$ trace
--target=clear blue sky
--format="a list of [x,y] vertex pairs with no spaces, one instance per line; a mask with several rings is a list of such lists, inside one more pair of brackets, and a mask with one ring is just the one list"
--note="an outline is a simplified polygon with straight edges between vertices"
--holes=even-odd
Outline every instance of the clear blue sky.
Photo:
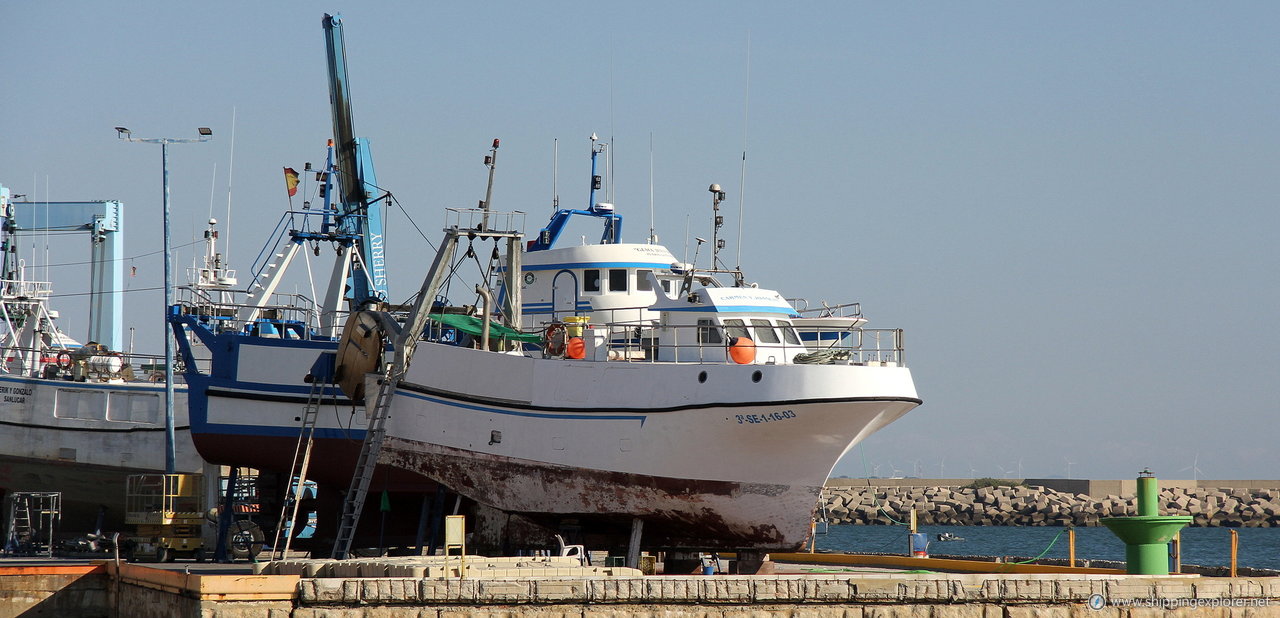
[[[379,178],[434,240],[445,207],[470,207],[484,195],[483,156],[492,137],[502,138],[494,208],[526,210],[532,230],[551,212],[553,139],[560,139],[561,204],[585,204],[588,134],[616,139],[616,202],[627,218],[626,241],[642,241],[648,226],[650,135],[658,233],[679,255],[686,223],[706,235],[711,181],[725,186],[733,252],[744,138],[748,155],[742,264],[751,280],[812,301],[860,301],[873,326],[906,328],[908,355],[924,405],[865,444],[868,471],[884,474],[1064,476],[1130,478],[1146,465],[1165,478],[1188,478],[1196,456],[1201,478],[1279,478],[1276,417],[1280,412],[1280,338],[1276,333],[1280,174],[1280,6],[1264,2],[904,3],[331,3],[127,3],[11,1],[0,6],[5,95],[0,106],[0,183],[41,200],[119,199],[126,204],[132,290],[160,285],[160,154],[158,146],[121,143],[112,128],[127,125],[137,136],[191,137],[197,125],[214,128],[214,143],[172,147],[174,244],[191,243],[211,211],[224,220],[236,110],[230,259],[244,269],[287,203],[280,168],[321,161],[330,129],[321,17],[325,9],[345,16],[357,134],[371,139]],[[391,251],[393,297],[405,298],[417,287],[428,251],[395,211]],[[159,349],[159,291],[137,291],[127,301],[140,348]],[[83,266],[49,268],[62,293],[82,292]],[[71,334],[83,337],[81,297],[59,298]],[[79,237],[58,237],[50,250],[52,263],[83,249]],[[862,475],[862,456],[856,449],[835,474]],[[26,247],[34,262],[43,262],[44,247]],[[177,267],[191,263],[190,249],[180,249]]]

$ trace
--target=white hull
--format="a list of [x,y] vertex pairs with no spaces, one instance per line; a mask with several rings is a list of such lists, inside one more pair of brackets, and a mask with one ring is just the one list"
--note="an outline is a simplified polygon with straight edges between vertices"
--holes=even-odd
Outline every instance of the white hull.
[[[381,462],[420,473],[498,510],[540,516],[593,515],[644,519],[646,542],[679,547],[691,542],[726,548],[794,548],[809,536],[809,519],[827,475],[840,457],[859,441],[919,404],[908,370],[900,367],[695,365],[667,363],[603,363],[536,359],[444,346],[423,346],[393,402]],[[465,383],[466,396],[453,391]],[[820,374],[844,375],[840,381]]]
[[[5,428],[0,434],[0,454],[27,460],[162,471],[165,467],[164,386],[152,383],[99,383],[50,380],[0,374],[0,422]],[[187,411],[186,387],[175,387],[174,404],[177,472],[201,472],[201,461],[191,442]]]
[[[588,361],[532,358],[443,345],[423,344],[394,398],[380,465],[437,481],[477,502],[552,525],[563,517],[591,517],[627,523],[632,516],[646,520],[645,542],[678,547],[795,548],[806,539],[819,492],[835,462],[853,446],[919,404],[908,368],[891,366],[751,365]],[[210,381],[204,411],[196,414],[196,439],[202,453],[213,462],[286,469],[299,429],[299,419],[309,388],[301,375],[330,344],[287,345],[277,341],[240,339],[233,382]],[[346,484],[367,422],[363,407],[337,396],[318,415],[311,479]]]
[[[92,531],[100,505],[106,507],[105,527],[118,530],[122,528],[125,479],[131,473],[165,471],[164,384],[142,383],[111,384],[42,379],[0,374],[0,490],[9,493],[18,491],[61,492],[63,509],[60,530],[78,534]],[[175,387],[175,423],[176,471],[182,473],[202,473],[202,462],[194,447],[188,422],[186,386]]]

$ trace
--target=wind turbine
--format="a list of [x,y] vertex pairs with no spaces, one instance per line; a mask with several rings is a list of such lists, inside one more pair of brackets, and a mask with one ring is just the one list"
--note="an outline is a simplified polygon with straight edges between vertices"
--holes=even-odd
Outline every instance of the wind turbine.
[[940,459],[939,466],[939,478],[946,478],[945,471],[945,457]]
[[1072,478],[1072,474],[1071,470],[1075,462],[1071,461],[1068,457],[1064,456],[1064,460],[1066,464],[1066,476],[1067,480]]
[[1198,467],[1198,450],[1194,456],[1192,465],[1188,467],[1181,469],[1180,472],[1189,470],[1193,472],[1193,482],[1198,485],[1198,478],[1202,471]]

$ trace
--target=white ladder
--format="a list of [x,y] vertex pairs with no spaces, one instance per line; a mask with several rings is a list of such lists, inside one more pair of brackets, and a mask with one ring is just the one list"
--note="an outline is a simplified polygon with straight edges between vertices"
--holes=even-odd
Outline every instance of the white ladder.
[[355,532],[368,492],[385,436],[385,424],[389,415],[391,400],[402,373],[396,370],[397,364],[393,364],[379,382],[379,386],[373,409],[345,503],[337,538],[332,555],[333,559],[344,559],[348,557]]

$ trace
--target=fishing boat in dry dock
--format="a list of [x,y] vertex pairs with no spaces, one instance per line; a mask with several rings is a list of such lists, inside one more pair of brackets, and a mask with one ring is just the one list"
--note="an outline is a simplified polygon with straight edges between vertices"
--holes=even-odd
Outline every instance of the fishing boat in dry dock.
[[[334,72],[342,51],[340,21],[326,16],[336,134],[327,165],[318,175],[325,205],[286,213],[256,272],[253,293],[233,303],[204,296],[187,299],[170,312],[182,353],[198,343],[212,352],[210,366],[187,362],[193,437],[201,454],[214,463],[245,465],[315,480],[322,486],[346,485],[344,514],[335,529],[322,510],[316,537],[336,538],[339,557],[349,549],[365,496],[381,490],[450,490],[466,498],[479,515],[474,546],[533,546],[570,527],[598,543],[622,544],[642,533],[644,547],[674,549],[792,550],[806,541],[820,490],[837,460],[854,445],[920,404],[896,329],[864,329],[864,319],[842,322],[840,337],[806,337],[831,325],[809,323],[779,292],[747,283],[740,271],[682,263],[660,244],[622,242],[622,216],[594,198],[582,209],[561,209],[526,243],[523,213],[480,209],[447,209],[443,240],[409,309],[388,304],[378,203],[387,195],[374,187],[366,143],[352,137],[345,76]],[[323,303],[271,301],[286,267],[309,242],[343,246]],[[571,219],[595,219],[605,230],[599,242],[565,247],[558,238]],[[460,265],[475,262],[478,276],[461,284]],[[496,139],[488,162],[491,176],[498,146]]]

